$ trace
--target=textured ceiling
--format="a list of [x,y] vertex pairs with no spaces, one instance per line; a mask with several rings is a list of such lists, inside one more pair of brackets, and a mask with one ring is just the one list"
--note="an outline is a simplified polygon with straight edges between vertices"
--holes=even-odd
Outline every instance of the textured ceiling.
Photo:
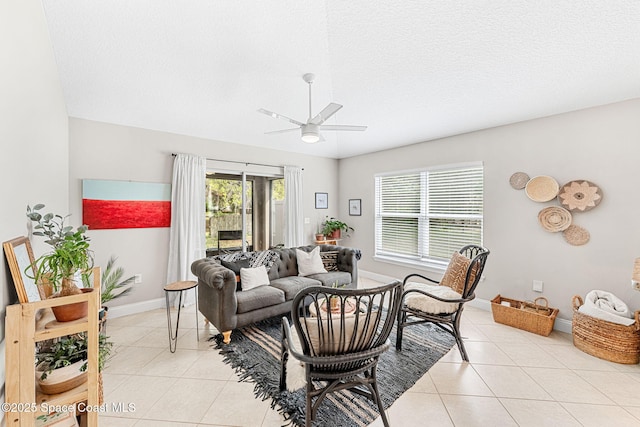
[[[332,158],[340,158],[599,105],[640,97],[640,0],[492,0],[428,1],[333,0],[239,1],[208,0],[43,0],[69,116]],[[317,74],[313,89],[313,114],[332,101],[345,105],[327,124],[368,125],[366,132],[324,132],[325,141],[314,145],[301,142],[299,132],[271,135],[263,132],[292,127],[290,123],[257,113],[261,107],[304,122],[308,115],[307,87],[301,76],[309,71]]]

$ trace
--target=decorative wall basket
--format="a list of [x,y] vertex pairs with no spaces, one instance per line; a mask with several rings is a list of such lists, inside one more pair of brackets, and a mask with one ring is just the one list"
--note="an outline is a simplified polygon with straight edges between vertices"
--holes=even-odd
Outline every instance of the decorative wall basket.
[[518,190],[523,189],[524,189],[527,183],[530,179],[529,175],[523,172],[515,172],[510,178],[509,182],[512,187],[513,188]]
[[602,191],[600,187],[590,181],[584,180],[574,180],[563,185],[558,194],[558,200],[563,207],[571,211],[578,211],[583,212],[588,211],[596,207],[602,201]]
[[538,176],[529,180],[526,185],[525,190],[526,194],[532,201],[539,202],[547,202],[553,199],[558,195],[559,185],[555,179],[549,176]]
[[563,231],[563,236],[568,243],[575,246],[585,245],[590,239],[590,233],[584,228],[580,226],[574,225],[570,225],[567,229]]
[[541,210],[538,215],[538,219],[541,225],[546,231],[553,232],[559,232],[567,229],[571,225],[572,219],[571,213],[562,207],[552,206]]

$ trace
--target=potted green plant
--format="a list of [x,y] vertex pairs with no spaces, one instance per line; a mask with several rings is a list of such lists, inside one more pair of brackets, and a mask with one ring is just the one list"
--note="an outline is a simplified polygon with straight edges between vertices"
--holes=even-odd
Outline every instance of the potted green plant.
[[349,226],[345,223],[338,219],[333,217],[327,217],[323,224],[323,233],[327,238],[338,239],[341,237],[341,233],[344,232],[347,237],[349,237],[349,232],[355,230]]
[[315,239],[316,241],[320,241],[324,240],[324,236],[323,231],[322,232],[324,226],[322,222],[318,222],[318,223],[315,235]]
[[[135,276],[128,277],[127,279],[122,280],[124,273],[124,269],[121,267],[113,268],[117,259],[113,254],[109,259],[105,268],[102,272],[101,279],[101,303],[104,304],[114,299],[128,294],[133,288],[129,287],[135,282]],[[102,322],[106,321],[106,315],[109,307],[103,305],[99,314],[99,320]],[[85,288],[90,287],[91,283],[89,275],[82,275],[82,278]]]
[[[340,297],[337,295],[331,295],[329,299],[330,305],[330,310],[333,311],[339,310],[340,306]],[[338,281],[334,281],[336,282],[332,283],[331,288],[338,289],[344,288],[347,284],[338,284]]]
[[[35,357],[36,371],[36,379],[43,393],[50,394],[62,393],[78,386],[86,381],[86,376],[88,349],[88,341],[85,333],[80,333],[41,342]],[[100,334],[98,352],[98,372],[102,371],[114,344],[104,335]]]
[[[93,253],[90,249],[89,242],[89,237],[85,235],[88,227],[83,225],[74,230],[71,226],[66,225],[65,220],[69,217],[50,213],[43,215],[38,211],[44,208],[44,204],[38,204],[33,207],[27,206],[27,216],[35,225],[33,235],[46,237],[45,243],[51,246],[52,251],[41,256],[35,261],[34,276],[36,283],[52,286],[54,294],[50,297],[68,296],[82,293],[75,283],[77,273],[88,272],[94,265]],[[54,313],[59,321],[75,320],[62,313],[63,310],[68,310],[70,306],[54,307]],[[71,314],[70,317],[80,318],[86,316],[86,303],[79,303],[79,305],[71,304],[72,308],[84,308],[84,314],[80,313],[76,315]]]

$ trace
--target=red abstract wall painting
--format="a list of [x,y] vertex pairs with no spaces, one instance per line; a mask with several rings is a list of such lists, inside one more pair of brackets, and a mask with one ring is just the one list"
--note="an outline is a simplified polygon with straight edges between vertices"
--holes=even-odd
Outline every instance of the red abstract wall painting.
[[83,224],[87,225],[90,230],[105,229],[140,228],[169,227],[171,220],[171,184],[102,180],[83,180]]

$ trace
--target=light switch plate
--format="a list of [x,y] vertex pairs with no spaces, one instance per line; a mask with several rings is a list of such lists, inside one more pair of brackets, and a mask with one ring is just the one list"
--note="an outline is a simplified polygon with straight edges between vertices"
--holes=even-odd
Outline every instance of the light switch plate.
[[533,291],[538,292],[543,292],[543,281],[537,280],[533,280]]

